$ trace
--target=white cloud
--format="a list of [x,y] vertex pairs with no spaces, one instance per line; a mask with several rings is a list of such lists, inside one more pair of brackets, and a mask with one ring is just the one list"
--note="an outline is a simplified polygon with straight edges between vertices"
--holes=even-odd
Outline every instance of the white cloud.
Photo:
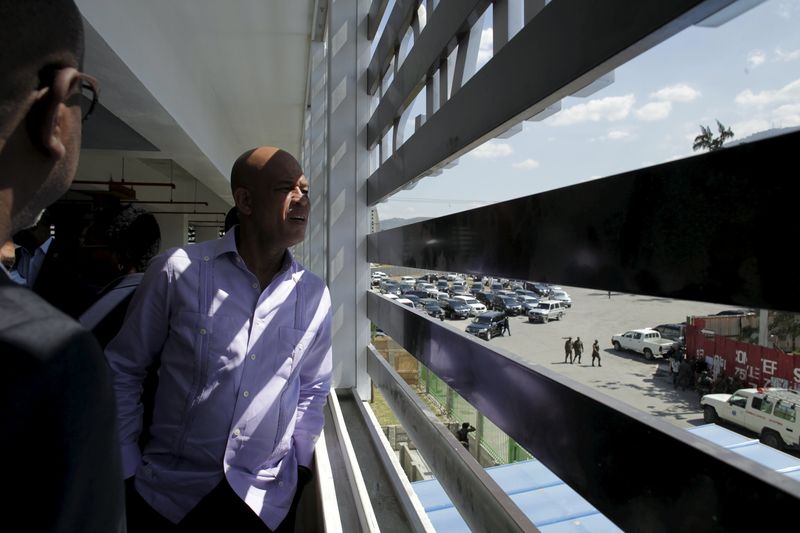
[[755,93],[749,89],[742,91],[735,98],[735,102],[742,106],[754,106],[762,108],[771,105],[775,105],[800,101],[800,78],[794,81],[777,90],[766,90]]
[[769,121],[764,118],[754,118],[749,120],[732,124],[730,127],[735,136],[733,140],[741,140],[751,135],[771,128],[772,127]]
[[478,57],[478,65],[486,62],[493,57],[493,28],[482,29]]
[[618,141],[631,138],[631,133],[621,130],[612,130],[604,135],[590,139],[592,141]]
[[533,159],[526,159],[523,161],[512,164],[513,168],[521,170],[531,170],[539,167],[540,163]]
[[636,115],[640,120],[647,121],[653,121],[662,120],[668,117],[671,111],[672,103],[669,101],[661,101],[659,102],[652,102],[647,104],[636,110]]
[[472,151],[469,155],[482,159],[495,159],[510,156],[513,152],[512,147],[506,143],[498,143],[490,141],[485,143]]
[[772,115],[776,127],[790,127],[800,125],[800,103],[789,104],[783,105],[773,110]]
[[686,84],[678,84],[674,85],[668,86],[650,94],[651,99],[660,101],[677,102],[690,102],[701,96],[701,92]]
[[763,64],[766,60],[766,55],[763,51],[759,50],[754,50],[749,52],[746,59],[748,69],[752,69],[757,67]]
[[798,11],[798,6],[795,0],[783,0],[777,4],[776,9],[777,14],[781,17],[785,19],[789,19],[793,17],[794,12]]
[[579,104],[563,110],[545,121],[554,126],[562,126],[575,124],[588,121],[597,122],[602,120],[611,121],[622,120],[628,116],[635,101],[634,94],[629,94],[623,96],[609,97],[591,100],[587,103]]
[[782,62],[787,62],[796,60],[800,58],[800,49],[791,51],[785,51],[778,47],[775,51],[775,61]]
[[606,137],[609,140],[619,140],[624,139],[630,136],[629,132],[618,130],[609,131]]

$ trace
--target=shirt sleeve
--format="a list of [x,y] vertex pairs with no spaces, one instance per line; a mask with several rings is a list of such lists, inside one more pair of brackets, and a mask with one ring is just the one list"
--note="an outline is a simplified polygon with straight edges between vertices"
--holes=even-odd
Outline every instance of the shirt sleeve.
[[133,476],[141,461],[141,453],[137,442],[142,429],[143,414],[142,397],[143,384],[148,368],[161,352],[168,333],[171,271],[169,261],[169,254],[165,253],[155,259],[146,272],[132,300],[120,331],[106,348],[105,355],[111,370],[118,411],[119,438],[122,458],[122,472],[124,480]]
[[310,465],[315,444],[322,430],[324,419],[323,409],[330,389],[330,380],[332,368],[331,315],[330,295],[328,289],[325,288],[316,313],[322,315],[322,319],[316,335],[303,358],[299,375],[300,387],[294,434],[295,453],[298,464],[306,467]]

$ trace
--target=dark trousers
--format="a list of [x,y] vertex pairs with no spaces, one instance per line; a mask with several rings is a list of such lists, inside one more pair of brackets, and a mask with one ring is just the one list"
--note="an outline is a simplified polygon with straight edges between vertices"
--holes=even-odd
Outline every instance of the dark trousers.
[[[180,523],[174,524],[161,515],[146,502],[135,489],[132,478],[126,481],[126,509],[128,533],[158,533],[210,531],[236,531],[236,533],[273,533],[264,523],[234,491],[224,479],[189,512]],[[292,533],[294,529],[296,510],[304,486],[298,484],[298,488],[287,516],[274,532],[275,533]]]

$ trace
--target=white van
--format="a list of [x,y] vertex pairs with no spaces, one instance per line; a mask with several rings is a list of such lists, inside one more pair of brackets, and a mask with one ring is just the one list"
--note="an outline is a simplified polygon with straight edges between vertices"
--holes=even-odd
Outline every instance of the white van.
[[770,388],[739,389],[733,395],[725,394],[709,394],[702,397],[701,401],[704,411],[704,422],[713,423],[719,419],[730,422],[759,434],[762,443],[780,449],[786,446],[800,446],[800,418],[797,413],[800,409],[800,392],[788,389]]

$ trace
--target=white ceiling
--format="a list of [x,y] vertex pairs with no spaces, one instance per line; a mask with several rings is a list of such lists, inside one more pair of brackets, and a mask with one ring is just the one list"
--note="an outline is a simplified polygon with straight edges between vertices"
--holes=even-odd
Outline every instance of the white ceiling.
[[[111,153],[132,157],[171,159],[230,203],[229,172],[236,157],[249,148],[262,145],[280,146],[299,158],[314,0],[135,0],[75,0],[87,23],[87,50],[84,70],[100,79],[100,102],[108,113],[92,117],[86,126],[84,159]],[[158,150],[148,152],[148,143]]]

